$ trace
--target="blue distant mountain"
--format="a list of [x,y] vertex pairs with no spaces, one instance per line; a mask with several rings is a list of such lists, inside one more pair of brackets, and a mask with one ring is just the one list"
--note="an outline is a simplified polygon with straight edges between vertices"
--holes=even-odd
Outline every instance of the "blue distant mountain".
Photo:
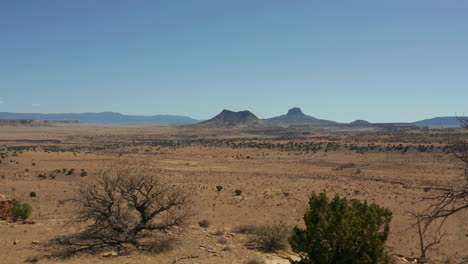
[[[125,115],[120,113],[114,112],[80,113],[57,113],[51,114],[29,113],[22,113],[0,112],[0,120],[38,120],[61,121],[78,121],[82,123],[96,123],[119,124],[194,124],[201,121],[186,116],[168,115],[154,115],[150,116],[130,115]],[[265,120],[275,123],[310,123],[333,124],[337,123],[327,120],[321,120],[305,115],[298,108],[294,108],[289,111],[287,115],[268,119]],[[460,123],[459,119],[468,119],[468,116],[456,117],[452,115],[447,117],[436,117],[415,122],[413,123],[421,127],[425,126],[432,127],[444,127],[451,128],[460,127]]]
[[336,122],[328,120],[318,119],[314,117],[304,114],[300,108],[296,107],[289,109],[286,115],[283,115],[271,118],[265,120],[274,124],[321,124],[328,125],[337,124]]
[[199,120],[184,116],[168,115],[139,116],[135,115],[124,115],[119,113],[113,112],[85,113],[64,113],[50,114],[28,113],[18,113],[0,112],[0,119],[23,120],[40,120],[63,121],[74,121],[76,120],[83,123],[104,123],[127,124],[191,124],[199,122]]
[[452,127],[450,128],[460,127],[460,120],[458,119],[468,119],[468,116],[459,117],[451,116],[449,117],[437,117],[429,119],[427,119],[415,122],[415,124],[419,126],[436,127],[448,127],[446,128]]
[[275,127],[275,126],[266,121],[260,119],[251,112],[246,110],[237,112],[232,111],[224,109],[222,112],[211,119],[193,125],[190,127],[199,128],[266,128]]

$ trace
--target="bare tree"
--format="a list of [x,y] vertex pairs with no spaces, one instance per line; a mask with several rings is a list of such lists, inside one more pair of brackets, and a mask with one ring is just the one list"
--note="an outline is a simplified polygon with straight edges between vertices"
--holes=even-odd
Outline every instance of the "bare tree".
[[[460,168],[463,172],[463,176],[457,181],[453,182],[452,186],[427,199],[432,200],[431,205],[425,210],[424,214],[426,218],[446,218],[468,208],[468,140],[465,138],[455,140],[451,147],[451,152],[454,159],[461,166]],[[459,118],[462,127],[468,130],[468,119]]]
[[466,117],[459,117],[458,119],[460,123],[461,127],[466,128],[464,129],[468,129],[468,118]]
[[82,251],[91,252],[110,247],[122,248],[129,245],[139,249],[150,249],[161,235],[166,236],[181,228],[191,214],[188,207],[190,203],[190,197],[187,193],[176,187],[163,184],[158,176],[151,171],[134,167],[127,167],[117,169],[108,170],[102,173],[100,178],[96,184],[86,184],[82,186],[75,201],[78,205],[77,216],[73,221],[77,223],[82,223],[86,225],[86,229],[78,234],[55,239],[62,245],[67,245],[69,253],[73,254]]
[[[456,163],[460,165],[460,168],[463,172],[463,176],[454,181],[449,188],[437,188],[437,193],[425,199],[430,200],[430,204],[427,208],[420,212],[409,212],[415,221],[413,227],[417,230],[418,234],[421,253],[421,258],[425,259],[427,251],[439,244],[445,235],[441,230],[443,225],[447,218],[468,208],[468,141],[465,136],[454,141],[451,145],[451,153]],[[468,119],[459,118],[460,123],[462,128],[468,129]]]
[[431,249],[438,245],[446,234],[446,233],[442,231],[442,227],[445,219],[441,218],[427,218],[424,213],[414,211],[410,211],[409,214],[412,218],[414,222],[412,226],[417,231],[421,253],[420,258],[421,263],[427,262],[427,252]]

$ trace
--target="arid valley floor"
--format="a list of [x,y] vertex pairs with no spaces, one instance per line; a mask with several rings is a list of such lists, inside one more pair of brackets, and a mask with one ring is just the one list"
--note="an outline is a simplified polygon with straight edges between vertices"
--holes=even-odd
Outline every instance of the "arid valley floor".
[[[268,263],[286,263],[284,258],[293,253],[288,250],[272,254],[260,252],[247,246],[247,235],[233,233],[232,229],[238,225],[280,222],[293,226],[301,225],[309,194],[319,192],[364,200],[389,208],[393,213],[388,249],[393,254],[415,256],[419,255],[416,231],[412,229],[408,211],[428,206],[423,198],[431,195],[431,188],[451,185],[463,173],[456,162],[443,151],[450,138],[468,136],[463,130],[434,130],[426,131],[329,133],[319,130],[306,133],[297,130],[283,131],[194,129],[157,126],[68,125],[26,127],[0,126],[0,152],[5,154],[0,165],[0,194],[29,203],[33,206],[33,225],[0,221],[0,263],[21,263],[31,257],[37,257],[40,263],[205,263],[244,263],[250,259],[264,260]],[[187,228],[179,235],[177,244],[172,250],[155,255],[137,254],[105,258],[100,255],[79,255],[66,260],[46,257],[54,251],[42,245],[57,236],[76,232],[80,226],[65,225],[73,215],[74,205],[70,202],[82,182],[94,182],[99,171],[117,164],[134,164],[152,169],[170,184],[175,184],[190,192],[193,198],[193,215]],[[436,250],[429,252],[430,257],[437,260],[467,256],[468,228],[465,211],[448,219],[445,225],[446,235]],[[199,227],[198,221],[207,219],[212,223],[208,228]],[[76,171],[70,175],[56,171],[72,168]],[[29,197],[29,192],[37,192],[37,197]],[[243,191],[239,196],[233,192],[237,189]],[[215,190],[218,185],[224,188],[220,191]],[[88,173],[81,177],[82,169]]]

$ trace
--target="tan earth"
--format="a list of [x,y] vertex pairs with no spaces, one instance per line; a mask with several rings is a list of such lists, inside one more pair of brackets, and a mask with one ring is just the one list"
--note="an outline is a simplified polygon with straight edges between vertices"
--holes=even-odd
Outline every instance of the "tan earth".
[[[443,187],[451,185],[461,174],[460,166],[442,151],[449,139],[456,136],[466,137],[466,132],[457,130],[420,132],[377,132],[328,134],[318,131],[309,131],[300,135],[293,129],[291,136],[277,135],[258,130],[220,130],[180,128],[157,126],[58,125],[45,127],[0,126],[0,153],[5,153],[0,164],[0,195],[30,203],[33,208],[32,219],[36,224],[24,224],[0,220],[0,263],[19,263],[36,258],[41,263],[208,263],[245,263],[254,258],[271,264],[289,263],[286,258],[295,255],[289,250],[269,254],[248,246],[248,236],[231,232],[234,227],[244,224],[282,223],[300,226],[310,193],[324,191],[328,194],[360,199],[391,209],[393,213],[390,237],[387,244],[390,253],[408,256],[419,256],[416,231],[412,229],[408,211],[424,208],[428,202],[421,199],[432,194],[431,187]],[[193,194],[193,216],[188,227],[178,237],[178,243],[172,250],[155,255],[135,253],[127,256],[79,255],[66,260],[46,257],[54,252],[43,245],[56,236],[70,234],[79,230],[79,226],[65,224],[73,215],[74,205],[66,200],[73,198],[81,182],[95,182],[100,169],[123,163],[135,164],[163,171],[162,178],[170,184],[175,184]],[[428,253],[433,260],[458,259],[468,255],[468,237],[467,212],[461,212],[447,220],[444,227],[447,234],[437,248]],[[314,151],[302,146],[306,142],[322,143],[322,149]],[[206,219],[212,223],[208,228],[199,227],[198,221]],[[336,150],[324,148],[329,141],[341,145]],[[400,145],[412,147],[405,153],[392,147]],[[417,151],[419,145],[432,146],[432,151]],[[71,175],[55,171],[76,169]],[[270,147],[259,147],[259,143],[271,143]],[[215,191],[218,184],[223,187],[222,192]],[[235,189],[242,190],[241,196],[234,193]],[[349,148],[350,144],[367,148]],[[38,146],[34,150],[20,146]],[[36,192],[37,197],[29,197],[30,192]],[[80,176],[82,170],[87,172],[87,176]],[[284,144],[282,150],[276,144]],[[373,144],[374,149],[370,150],[369,144]],[[161,140],[175,140],[170,143]]]

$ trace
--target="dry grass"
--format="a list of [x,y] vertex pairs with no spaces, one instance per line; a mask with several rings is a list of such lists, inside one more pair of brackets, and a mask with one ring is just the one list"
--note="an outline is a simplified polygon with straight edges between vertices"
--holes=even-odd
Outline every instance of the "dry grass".
[[250,239],[250,243],[254,244],[261,250],[267,252],[274,252],[287,249],[289,245],[288,242],[288,238],[291,233],[291,227],[281,223],[276,223],[274,224],[269,224],[258,226],[251,234]]
[[[120,162],[128,162],[163,171],[167,182],[192,193],[197,220],[209,219],[210,223],[207,228],[200,228],[196,220],[191,222],[179,244],[171,250],[162,252],[156,256],[134,256],[103,259],[99,256],[90,256],[67,260],[65,264],[86,263],[154,263],[169,264],[181,257],[194,257],[194,262],[207,264],[230,263],[242,263],[247,259],[258,259],[259,251],[246,249],[241,245],[265,223],[282,221],[289,226],[302,225],[302,218],[310,194],[314,191],[367,200],[391,209],[393,217],[388,245],[392,252],[409,256],[417,252],[417,237],[408,230],[410,220],[407,216],[407,211],[425,206],[421,198],[428,194],[423,188],[446,186],[461,173],[448,157],[439,150],[432,152],[417,152],[414,147],[404,154],[399,151],[376,151],[359,153],[350,149],[307,151],[306,142],[336,142],[340,144],[396,146],[401,143],[406,145],[433,144],[436,148],[443,145],[444,131],[408,134],[381,134],[326,134],[318,132],[299,138],[280,139],[269,136],[248,134],[244,131],[196,130],[149,126],[91,126],[79,125],[52,127],[0,127],[0,153],[7,153],[6,148],[38,146],[34,149],[10,150],[0,165],[0,193],[31,204],[33,208],[32,220],[36,221],[36,225],[16,225],[12,228],[10,223],[0,222],[0,259],[6,263],[22,263],[27,257],[44,254],[43,250],[36,247],[32,241],[47,241],[54,237],[75,232],[73,228],[65,225],[76,208],[69,200],[74,198],[77,187],[83,182],[92,183],[97,180],[99,170]],[[428,255],[432,258],[443,259],[448,256],[461,259],[466,249],[467,214],[463,213],[448,220],[445,225],[449,234],[437,252]],[[216,246],[219,237],[213,237],[212,231],[232,228],[237,233],[229,241],[229,246]],[[283,145],[284,149],[249,147],[237,147],[243,142],[255,142],[259,144]],[[215,139],[219,142],[186,143],[188,139]],[[52,140],[59,140],[63,143],[38,143],[24,140]],[[64,263],[56,260],[40,258],[40,263]],[[179,145],[163,145],[170,140],[176,140]],[[86,177],[79,176],[82,168],[88,173]],[[37,192],[36,198],[28,196],[31,191]],[[235,189],[243,190],[241,195],[235,195]],[[66,175],[71,168],[75,168],[74,174]],[[38,174],[46,175],[45,179],[37,179]],[[218,185],[223,187],[222,191],[215,191]],[[286,150],[291,146],[300,150]],[[224,140],[234,140],[227,145]],[[245,137],[249,140],[235,139]]]

